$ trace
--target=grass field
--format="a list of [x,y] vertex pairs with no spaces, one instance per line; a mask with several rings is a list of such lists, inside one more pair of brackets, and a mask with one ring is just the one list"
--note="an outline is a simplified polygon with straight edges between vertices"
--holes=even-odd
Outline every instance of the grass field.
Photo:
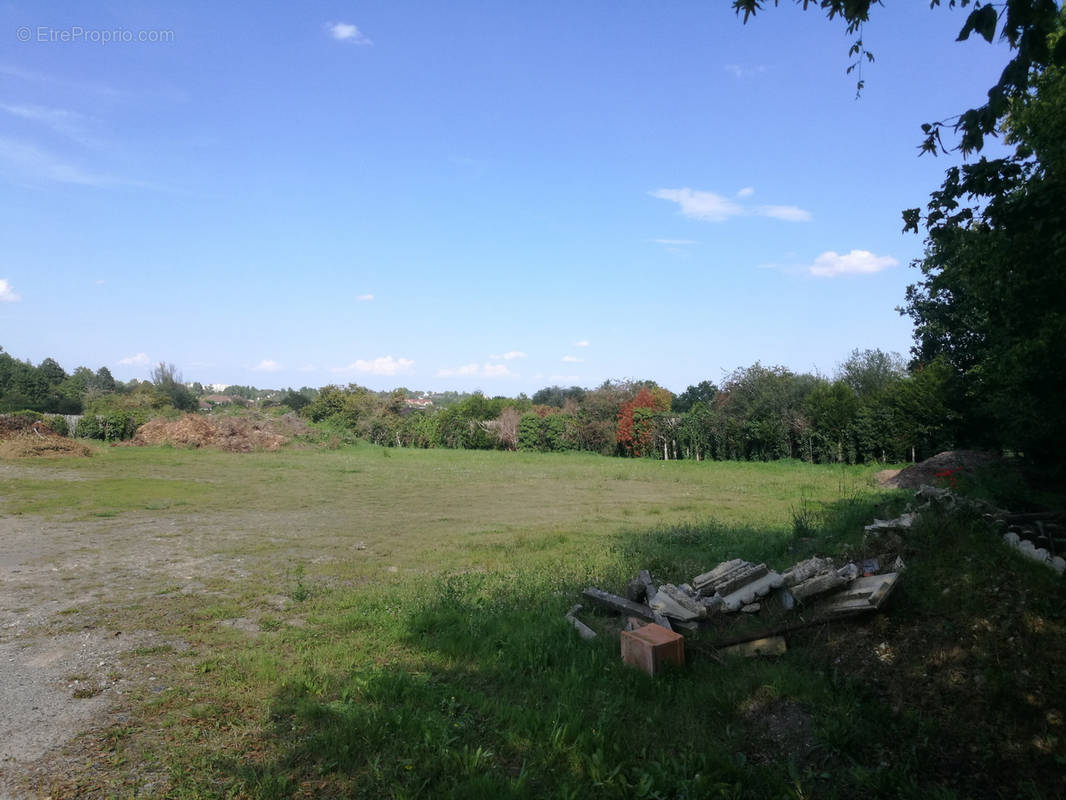
[[[688,666],[653,680],[620,665],[617,639],[578,640],[562,616],[590,583],[619,592],[640,567],[679,583],[727,558],[742,557],[782,568],[811,553],[857,552],[864,521],[899,510],[905,498],[873,488],[871,468],[607,459],[593,456],[384,449],[363,445],[331,451],[298,450],[242,455],[160,448],[102,448],[94,458],[0,465],[2,511],[22,534],[15,549],[27,578],[19,604],[50,609],[37,634],[56,637],[75,631],[151,631],[154,644],[128,650],[98,687],[119,710],[68,746],[65,766],[23,784],[43,795],[118,797],[846,797],[951,797],[984,796],[1051,797],[1063,792],[1062,693],[1053,677],[1063,662],[1063,604],[1058,583],[967,522],[933,520],[916,531],[907,556],[913,562],[888,614],[792,636],[788,655],[775,661],[692,658]],[[974,604],[990,587],[991,574],[1000,602]]]

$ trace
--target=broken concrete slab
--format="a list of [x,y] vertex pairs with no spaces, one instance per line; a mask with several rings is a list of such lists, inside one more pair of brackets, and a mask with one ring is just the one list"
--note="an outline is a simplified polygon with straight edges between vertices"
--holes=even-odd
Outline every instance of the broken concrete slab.
[[784,586],[791,587],[810,579],[815,576],[829,571],[834,568],[833,560],[829,558],[812,557],[799,562],[782,574],[784,581]]
[[844,585],[849,581],[835,572],[828,572],[810,578],[790,588],[791,593],[796,600],[803,600],[834,590]]
[[822,609],[829,618],[845,616],[872,611],[880,608],[891,593],[899,577],[899,573],[886,573],[879,575],[857,578],[846,590],[832,596]]
[[918,514],[915,512],[908,512],[894,519],[888,520],[880,520],[875,518],[874,522],[863,527],[866,534],[876,536],[888,533],[896,533],[910,529],[918,519]]
[[577,618],[577,614],[582,610],[583,606],[579,604],[575,604],[567,613],[565,617],[577,631],[582,639],[589,640],[596,638],[597,634],[594,630]]
[[665,593],[674,601],[683,608],[699,616],[705,615],[706,611],[705,607],[689,596],[678,587],[672,584],[668,583],[661,586],[659,594]]
[[723,610],[730,611],[737,611],[743,606],[748,605],[783,585],[783,577],[775,572],[768,572],[760,577],[742,586],[732,593],[722,596],[722,602]]
[[655,614],[651,608],[645,605],[633,602],[627,599],[593,587],[583,590],[582,595],[592,602],[621,614],[637,617],[651,621],[655,621]]
[[730,646],[718,651],[725,655],[742,657],[775,656],[784,655],[787,651],[787,645],[783,636],[771,636]]
[[713,594],[714,590],[712,584],[719,580],[728,573],[748,563],[741,559],[733,559],[722,563],[708,572],[695,577],[691,583],[698,591],[702,591],[707,587],[711,587],[711,591],[707,593]]
[[[668,584],[663,586],[661,590],[657,592],[649,607],[667,617],[683,621],[698,619],[702,615],[700,609],[685,607],[671,593],[666,590]],[[690,603],[689,598],[684,599]]]

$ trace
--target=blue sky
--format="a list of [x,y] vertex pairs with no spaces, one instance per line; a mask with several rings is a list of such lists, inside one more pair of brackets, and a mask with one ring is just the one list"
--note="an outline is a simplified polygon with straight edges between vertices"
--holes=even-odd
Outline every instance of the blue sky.
[[241,4],[4,4],[0,18],[0,345],[16,357],[111,369],[118,379],[146,378],[153,362],[173,362],[188,380],[276,387],[355,382],[375,388],[476,389],[509,396],[557,383],[593,386],[608,378],[650,378],[675,391],[754,362],[830,374],[854,347],[908,351],[911,325],[894,310],[918,273],[907,265],[923,251],[920,237],[901,234],[900,209],[923,205],[955,157],[917,157],[921,125],[979,104],[1008,58],[1005,46],[954,41],[964,13],[910,2],[875,10],[863,38],[878,60],[863,67],[866,89],[857,101],[844,26],[786,3],[742,25],[724,0],[662,4],[592,0],[582,3],[390,2],[367,3]]

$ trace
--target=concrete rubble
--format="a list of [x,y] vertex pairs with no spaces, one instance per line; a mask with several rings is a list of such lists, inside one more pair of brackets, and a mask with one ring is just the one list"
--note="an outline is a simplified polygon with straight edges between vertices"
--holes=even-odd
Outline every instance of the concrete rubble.
[[[901,553],[907,535],[924,514],[930,511],[979,513],[998,529],[1006,545],[1061,574],[1066,573],[1066,513],[1011,513],[981,501],[955,495],[950,489],[922,485],[909,511],[891,520],[876,519],[863,527],[867,553],[876,545],[877,557],[864,557],[839,565],[828,557],[808,557],[779,572],[764,564],[733,557],[680,584],[655,581],[648,570],[642,570],[626,585],[626,598],[592,587],[583,591],[584,598],[600,607],[628,617],[627,632],[654,623],[652,630],[718,631],[742,618],[769,620],[760,633],[750,635],[751,625],[738,627],[740,634],[715,645],[739,655],[768,655],[786,652],[781,634],[833,620],[879,610],[891,594],[906,567]],[[565,617],[585,639],[597,635],[575,616],[582,608],[576,605]],[[629,636],[629,645],[636,648],[641,636]]]

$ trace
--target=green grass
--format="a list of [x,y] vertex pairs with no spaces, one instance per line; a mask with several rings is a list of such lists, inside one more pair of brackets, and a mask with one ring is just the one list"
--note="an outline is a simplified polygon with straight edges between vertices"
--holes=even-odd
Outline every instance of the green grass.
[[[128,667],[148,658],[168,689],[144,695],[121,728],[97,741],[108,763],[142,763],[158,773],[147,795],[187,798],[436,797],[963,797],[1009,789],[1009,796],[1050,797],[1061,791],[1062,732],[1048,711],[1066,711],[1048,671],[1063,664],[1063,604],[1054,578],[1011,554],[974,521],[932,520],[922,525],[908,545],[908,572],[888,614],[792,636],[788,656],[772,661],[722,661],[692,652],[689,664],[653,680],[620,664],[617,639],[579,640],[562,616],[587,584],[618,591],[638,568],[676,582],[737,556],[782,567],[814,552],[861,554],[862,523],[900,510],[903,496],[874,491],[868,480],[874,469],[803,465],[631,461],[585,456],[397,450],[360,447],[241,455],[161,449],[108,448],[91,460],[34,466],[29,480],[0,481],[7,513],[34,514],[63,525],[106,525],[116,553],[161,518],[175,523],[154,548],[197,548],[206,560],[195,575],[203,590],[188,593],[155,576],[109,602],[109,624],[139,624],[188,643],[184,650],[163,646],[130,653]],[[1017,620],[980,604],[986,626],[975,631],[974,597],[990,570],[1002,595],[1027,594],[1019,642],[1008,649],[996,639]],[[130,778],[119,769],[95,777],[101,796],[131,794]],[[976,641],[958,664],[949,646],[967,635]],[[219,623],[239,618],[258,621],[255,634]],[[890,669],[877,659],[884,644],[900,654]],[[122,604],[136,602],[136,613],[122,620]],[[124,489],[90,490],[120,480]]]

